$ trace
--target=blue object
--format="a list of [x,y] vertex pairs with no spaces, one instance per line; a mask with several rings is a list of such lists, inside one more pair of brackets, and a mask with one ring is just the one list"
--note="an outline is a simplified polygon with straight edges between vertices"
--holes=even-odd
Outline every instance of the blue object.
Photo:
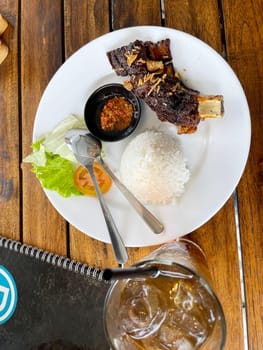
[[17,289],[16,284],[12,275],[11,274],[4,266],[0,265],[0,324],[2,324],[8,321],[12,316],[16,308],[17,302]]

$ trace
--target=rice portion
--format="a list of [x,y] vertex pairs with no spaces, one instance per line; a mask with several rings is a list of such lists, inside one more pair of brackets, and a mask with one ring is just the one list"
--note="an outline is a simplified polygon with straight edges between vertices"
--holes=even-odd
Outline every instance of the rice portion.
[[122,155],[120,167],[120,173],[122,181],[133,194],[141,201],[146,204],[166,204],[171,202],[177,197],[181,196],[184,191],[184,185],[189,179],[190,173],[186,166],[185,160],[176,139],[160,131],[147,130],[136,137],[128,144]]

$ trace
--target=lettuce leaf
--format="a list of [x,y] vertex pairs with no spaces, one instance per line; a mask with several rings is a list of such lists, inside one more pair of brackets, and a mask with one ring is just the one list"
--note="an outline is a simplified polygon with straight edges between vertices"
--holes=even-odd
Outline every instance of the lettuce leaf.
[[44,145],[42,144],[44,140],[44,138],[41,138],[43,139],[37,141],[31,146],[33,150],[33,152],[29,155],[23,159],[23,162],[30,163],[32,163],[39,166],[45,166],[46,162],[46,154]]
[[73,194],[74,195],[82,195],[77,189],[74,184],[74,167],[72,163],[68,160],[61,157],[61,156],[46,152],[46,162],[44,166],[38,165],[35,163],[32,164],[32,171],[35,173],[41,184],[44,188],[58,192],[61,196],[65,197],[69,197]]
[[51,131],[44,136],[45,140],[43,142],[44,147],[46,152],[50,152],[54,154],[57,154],[64,158],[69,160],[75,164],[77,162],[72,152],[68,147],[65,142],[64,137],[65,133],[70,130],[76,128],[86,128],[84,118],[72,114],[70,115],[60,123]]
[[82,195],[75,186],[74,181],[74,170],[78,164],[71,150],[69,149],[64,140],[64,136],[67,131],[73,128],[85,128],[84,119],[74,115],[70,115],[60,123],[51,131],[44,135],[43,137],[32,144],[32,153],[23,159],[23,162],[32,163],[32,171],[35,173],[41,184],[44,188],[58,192],[62,197],[68,197],[71,195]]

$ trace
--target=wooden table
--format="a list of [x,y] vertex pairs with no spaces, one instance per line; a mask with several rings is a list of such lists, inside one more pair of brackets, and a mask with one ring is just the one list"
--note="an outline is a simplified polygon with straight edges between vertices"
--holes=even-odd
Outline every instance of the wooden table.
[[[54,73],[69,56],[82,46],[91,40],[110,31],[125,27],[139,25],[160,25],[178,29],[192,34],[206,42],[226,58],[243,85],[250,107],[252,126],[252,140],[250,154],[245,171],[235,192],[219,212],[208,222],[189,236],[203,247],[206,253],[217,293],[225,311],[228,331],[226,349],[232,350],[253,349],[263,350],[263,229],[262,225],[263,171],[263,139],[262,135],[263,123],[263,53],[262,46],[263,30],[262,1],[218,0],[85,0],[0,0],[0,12],[8,19],[10,26],[2,37],[11,50],[8,57],[0,67],[0,222],[0,234],[98,267],[115,266],[111,247],[87,236],[68,224],[56,211],[46,197],[37,180],[28,167],[21,167],[21,159],[31,152],[32,131],[36,110],[44,89]],[[136,261],[155,247],[147,248],[129,248],[129,263]],[[233,132],[233,138],[239,137]]]

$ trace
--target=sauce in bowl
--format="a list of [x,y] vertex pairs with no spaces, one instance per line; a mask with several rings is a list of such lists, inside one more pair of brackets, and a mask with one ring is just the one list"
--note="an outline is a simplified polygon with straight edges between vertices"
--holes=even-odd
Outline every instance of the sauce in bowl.
[[122,84],[116,83],[110,83],[112,84],[107,84],[100,87],[89,96],[86,102],[84,110],[84,117],[87,128],[91,134],[103,141],[110,142],[122,140],[134,132],[139,122],[141,113],[140,103],[139,100],[132,91],[128,91]]
[[107,131],[121,131],[127,128],[131,123],[134,111],[132,104],[123,96],[117,96],[107,100],[103,107],[102,111],[100,115],[100,122],[102,130]]

